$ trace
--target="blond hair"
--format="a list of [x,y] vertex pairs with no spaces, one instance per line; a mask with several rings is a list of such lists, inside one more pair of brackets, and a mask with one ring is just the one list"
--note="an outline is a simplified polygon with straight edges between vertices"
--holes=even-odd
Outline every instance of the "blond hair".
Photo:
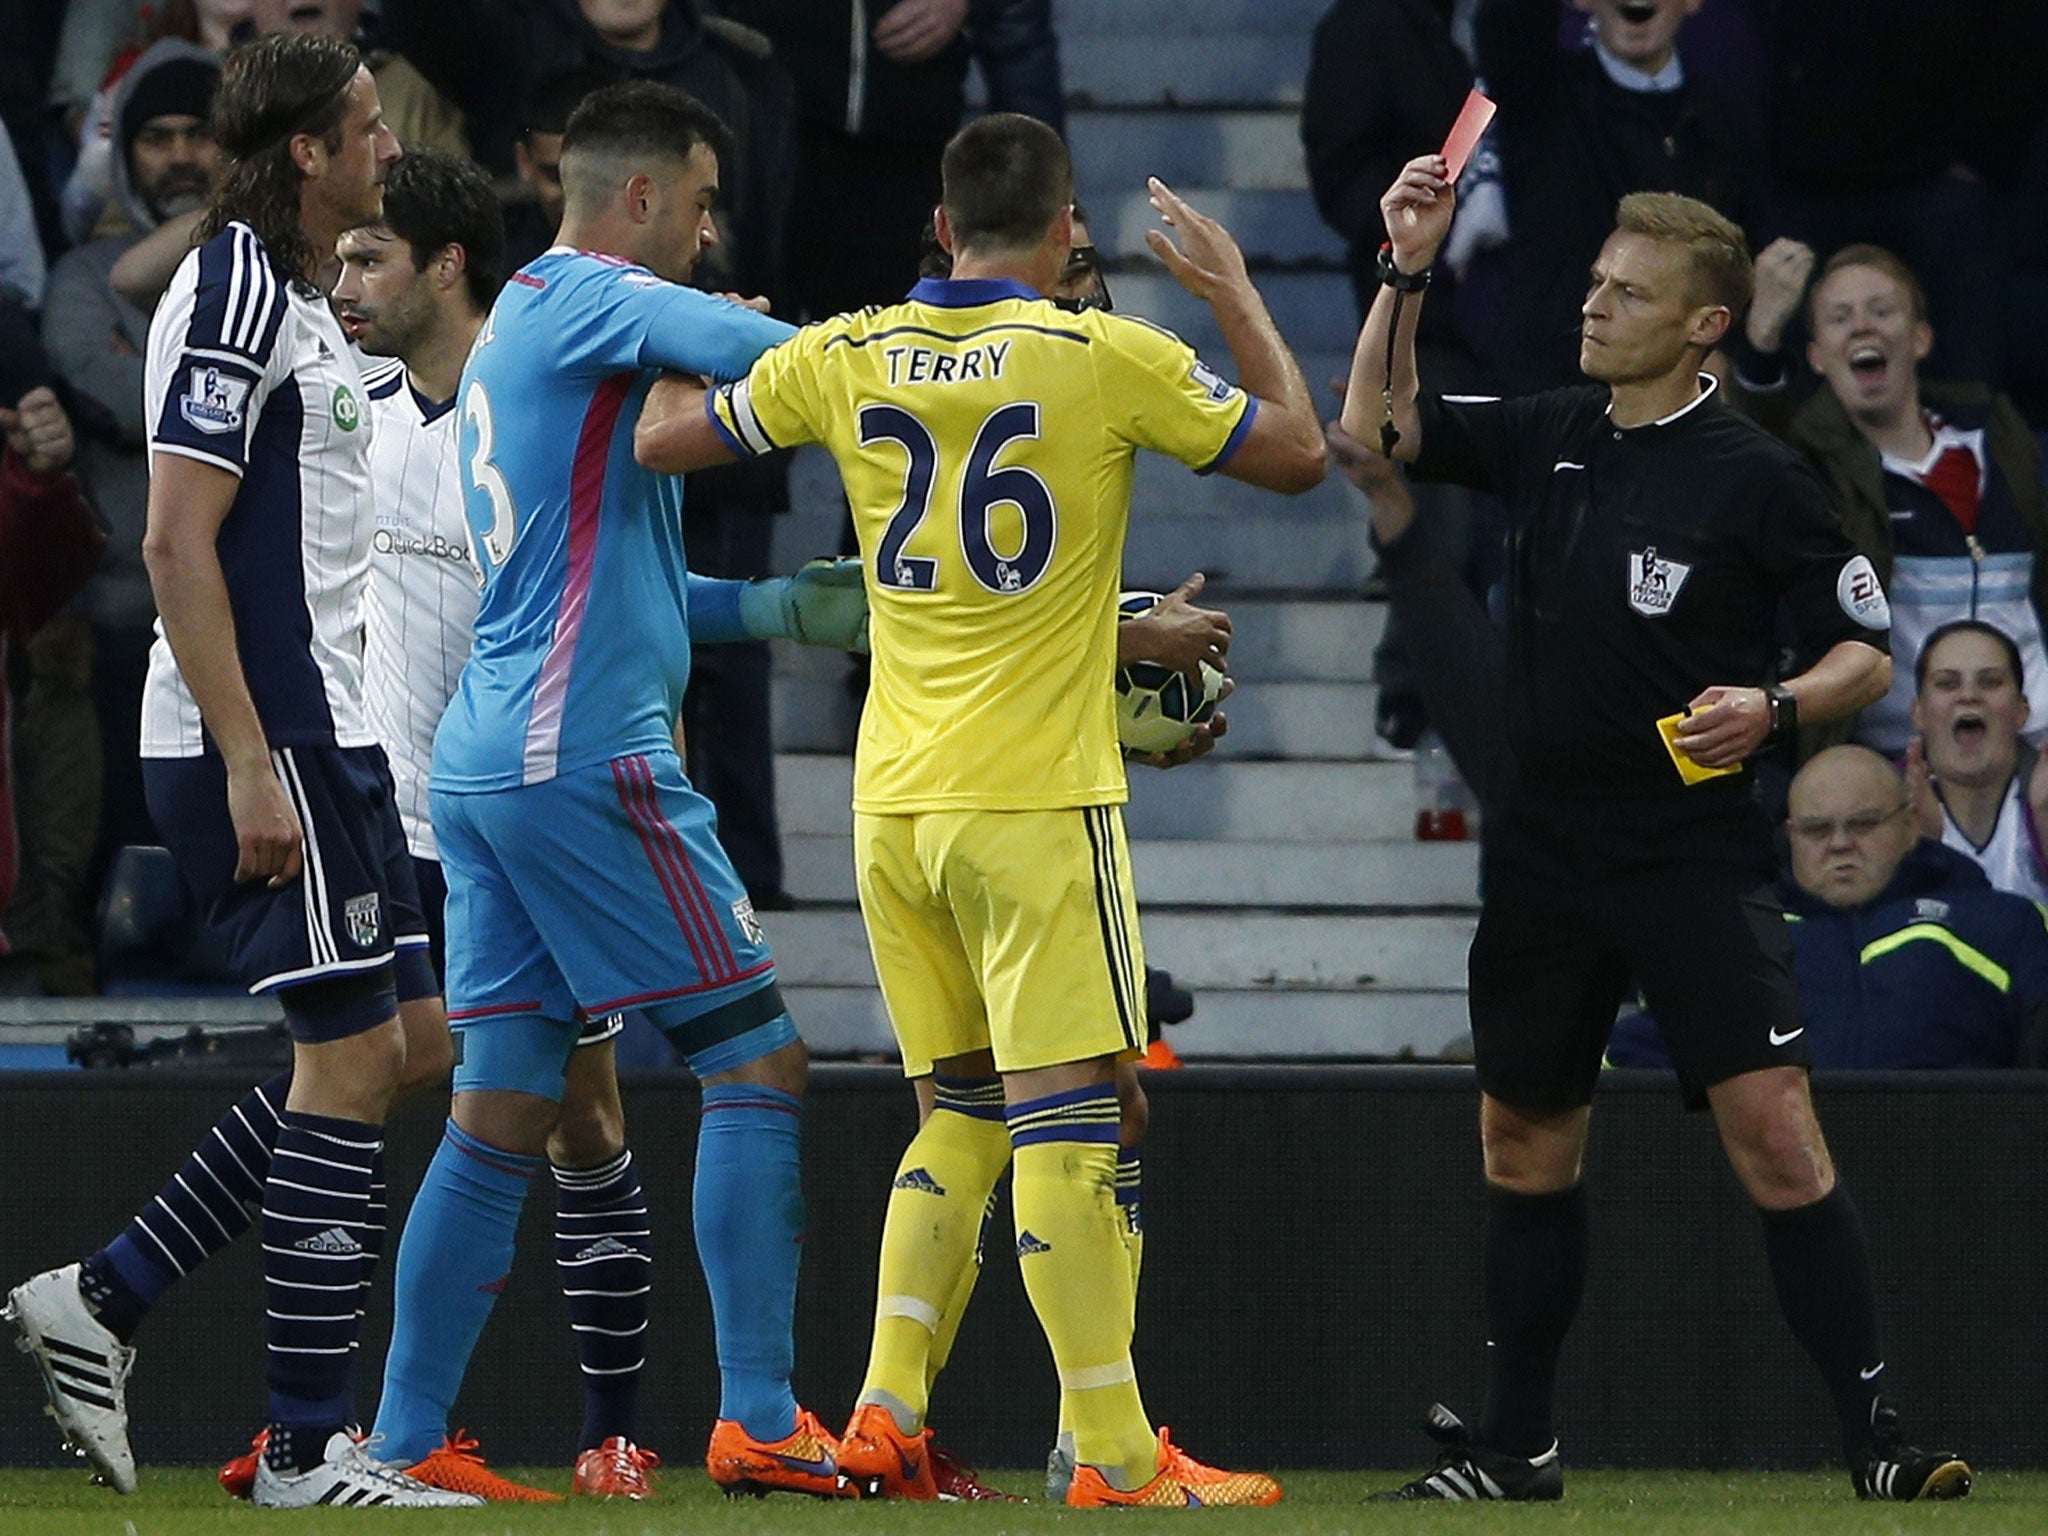
[[1820,269],[1809,292],[1809,326],[1815,318],[1812,312],[1822,286],[1832,275],[1847,268],[1862,267],[1877,270],[1895,281],[1906,293],[1912,319],[1916,322],[1926,322],[1928,309],[1925,291],[1910,265],[1895,253],[1876,244],[1859,243],[1846,246],[1834,253]]
[[1623,197],[1617,211],[1617,229],[1661,242],[1683,246],[1689,254],[1694,294],[1711,304],[1725,307],[1738,319],[1751,301],[1754,285],[1754,268],[1742,229],[1703,201],[1671,192],[1639,192]]

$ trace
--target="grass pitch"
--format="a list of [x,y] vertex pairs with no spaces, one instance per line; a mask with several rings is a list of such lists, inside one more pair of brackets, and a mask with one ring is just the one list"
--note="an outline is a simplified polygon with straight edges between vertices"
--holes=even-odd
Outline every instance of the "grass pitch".
[[[88,1484],[78,1471],[0,1470],[0,1532],[8,1536],[203,1536],[261,1530],[293,1536],[402,1532],[404,1536],[647,1536],[702,1532],[747,1536],[843,1532],[871,1536],[905,1533],[1074,1533],[1103,1522],[1162,1530],[1188,1520],[1197,1536],[1372,1536],[1456,1532],[1460,1536],[1606,1536],[1889,1536],[1893,1533],[1940,1532],[1950,1536],[2039,1536],[2048,1529],[2048,1474],[1982,1474],[1970,1499],[1953,1505],[1859,1504],[1840,1473],[1571,1472],[1567,1500],[1550,1506],[1367,1505],[1366,1493],[1396,1484],[1414,1471],[1379,1473],[1282,1472],[1287,1498],[1274,1509],[1235,1511],[1086,1513],[1045,1505],[824,1504],[790,1497],[727,1502],[694,1467],[681,1467],[663,1481],[661,1502],[640,1506],[578,1502],[556,1506],[496,1505],[466,1511],[260,1511],[225,1498],[207,1468],[144,1469],[140,1492],[126,1499]],[[561,1469],[509,1469],[507,1474],[539,1486],[563,1485]],[[1032,1492],[1042,1473],[990,1474],[997,1486]]]

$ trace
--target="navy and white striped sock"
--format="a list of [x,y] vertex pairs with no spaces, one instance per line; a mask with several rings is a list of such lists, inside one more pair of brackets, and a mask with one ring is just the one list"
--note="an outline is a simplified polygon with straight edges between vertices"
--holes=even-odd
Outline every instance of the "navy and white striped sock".
[[384,1151],[381,1144],[372,1165],[370,1195],[362,1238],[364,1254],[356,1314],[356,1337],[350,1342],[355,1358],[359,1359],[361,1329],[366,1318],[367,1306],[386,1237],[388,1222],[388,1189],[386,1180]]
[[353,1418],[352,1377],[359,1300],[366,1266],[373,1170],[382,1152],[382,1127],[287,1109],[284,1113],[264,1197],[261,1227],[266,1287],[272,1466],[291,1474],[318,1464],[328,1436]]
[[637,1441],[637,1395],[644,1363],[644,1339],[649,1315],[652,1263],[651,1223],[629,1148],[610,1161],[589,1171],[553,1167],[558,1194],[557,1263],[579,1351],[587,1409],[579,1448],[592,1449],[614,1435]]
[[126,1344],[154,1304],[178,1279],[248,1230],[259,1208],[292,1076],[287,1070],[253,1089],[221,1118],[169,1182],[135,1216],[114,1241],[82,1262],[80,1289],[105,1326]]

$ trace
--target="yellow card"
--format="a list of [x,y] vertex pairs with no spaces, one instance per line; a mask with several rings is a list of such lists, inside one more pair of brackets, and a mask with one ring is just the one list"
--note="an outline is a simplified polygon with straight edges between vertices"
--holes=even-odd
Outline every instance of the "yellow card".
[[1688,785],[1700,783],[1715,777],[1737,774],[1741,771],[1740,766],[1722,767],[1708,767],[1697,762],[1687,754],[1677,738],[1678,726],[1688,717],[1685,711],[1658,719],[1656,725],[1669,754],[1683,781]]

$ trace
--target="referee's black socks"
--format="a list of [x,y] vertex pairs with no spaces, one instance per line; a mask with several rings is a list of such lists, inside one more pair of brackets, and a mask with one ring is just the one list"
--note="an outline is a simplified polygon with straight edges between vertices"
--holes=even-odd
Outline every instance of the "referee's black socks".
[[1820,1367],[1841,1418],[1845,1453],[1852,1461],[1867,1452],[1871,1437],[1871,1405],[1884,1387],[1884,1358],[1877,1324],[1874,1291],[1866,1240],[1857,1208],[1840,1182],[1821,1200],[1790,1210],[1760,1210],[1768,1259],[1781,1308],[1792,1332]]
[[1582,1185],[1557,1193],[1526,1195],[1489,1185],[1484,1272],[1488,1332],[1486,1400],[1476,1439],[1486,1448],[1521,1457],[1539,1457],[1553,1445],[1552,1411],[1557,1358],[1580,1304],[1587,1269],[1588,1231],[1586,1203]]

